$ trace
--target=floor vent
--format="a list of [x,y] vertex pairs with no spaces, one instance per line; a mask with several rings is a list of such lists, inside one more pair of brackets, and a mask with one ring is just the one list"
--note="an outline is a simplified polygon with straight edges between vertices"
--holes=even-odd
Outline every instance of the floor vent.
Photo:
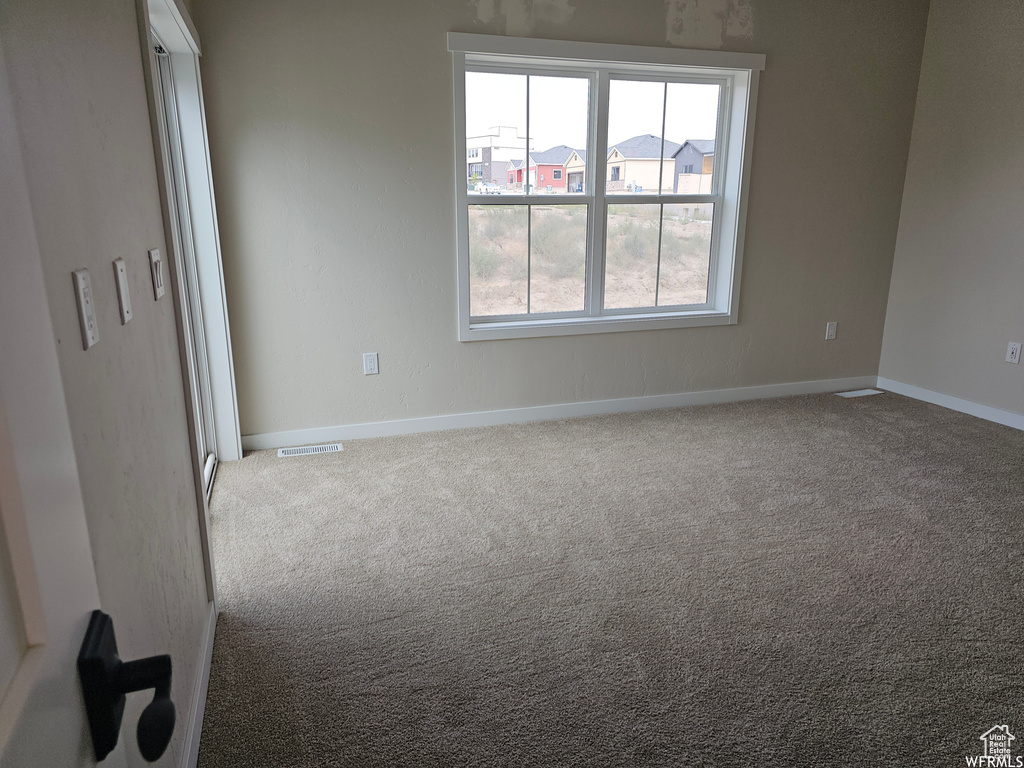
[[853,398],[879,394],[883,394],[883,390],[873,389],[861,389],[852,391],[836,393],[838,396],[846,398]]
[[286,457],[321,454],[327,453],[340,452],[343,448],[341,443],[326,444],[291,448],[283,448],[278,450],[278,457]]

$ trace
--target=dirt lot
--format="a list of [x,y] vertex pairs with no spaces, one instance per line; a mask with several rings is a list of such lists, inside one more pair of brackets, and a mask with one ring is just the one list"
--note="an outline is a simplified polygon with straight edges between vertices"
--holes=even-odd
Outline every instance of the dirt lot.
[[[584,309],[586,217],[586,205],[548,206],[532,206],[528,227],[526,206],[470,206],[471,311],[474,316],[527,314],[527,283],[529,282],[529,313],[576,311]],[[660,205],[611,205],[609,212],[606,265],[605,306],[611,308],[654,307],[662,306],[702,303],[706,300],[711,231],[711,219],[694,219],[692,208],[666,204],[663,222],[659,222]],[[663,226],[659,285],[659,224]],[[528,267],[527,231],[531,242]]]

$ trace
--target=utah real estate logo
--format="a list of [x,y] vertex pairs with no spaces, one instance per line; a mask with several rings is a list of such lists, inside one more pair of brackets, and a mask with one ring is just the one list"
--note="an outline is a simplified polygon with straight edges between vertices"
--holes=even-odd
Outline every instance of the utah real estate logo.
[[984,750],[982,755],[965,757],[967,766],[979,768],[1024,768],[1024,757],[1018,755],[1015,759],[1011,755],[1011,743],[1017,738],[1009,732],[1008,725],[995,725],[978,738],[984,743]]

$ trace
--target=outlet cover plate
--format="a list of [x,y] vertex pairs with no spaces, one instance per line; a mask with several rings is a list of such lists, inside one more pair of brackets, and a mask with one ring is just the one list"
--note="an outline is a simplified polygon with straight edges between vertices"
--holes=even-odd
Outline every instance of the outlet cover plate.
[[1008,345],[1005,361],[1014,364],[1019,364],[1021,356],[1021,343],[1017,342],[1010,342]]
[[376,352],[363,353],[363,363],[364,375],[373,375],[379,373],[378,356]]

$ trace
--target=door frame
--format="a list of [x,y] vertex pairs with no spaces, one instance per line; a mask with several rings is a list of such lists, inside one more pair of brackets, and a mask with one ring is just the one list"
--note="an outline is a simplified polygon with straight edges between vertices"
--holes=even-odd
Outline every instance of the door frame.
[[169,171],[173,188],[168,193],[169,208],[168,213],[175,238],[171,243],[179,280],[177,284],[182,297],[183,310],[180,314],[192,397],[192,402],[196,404],[193,414],[200,463],[204,466],[203,487],[208,499],[217,462],[216,426],[212,398],[212,383],[198,273],[198,260],[194,241],[182,142],[182,132],[177,107],[174,77],[169,56],[157,33],[153,31],[154,42],[160,46],[156,55],[151,57],[154,68],[160,134],[162,138],[163,161]]
[[236,387],[218,226],[199,62],[201,51],[197,32],[181,0],[138,0],[140,33],[147,56],[143,55],[157,158],[163,184],[161,189],[169,249],[175,250],[172,261],[180,266],[181,252],[175,217],[168,194],[174,187],[173,174],[168,162],[166,137],[162,136],[155,110],[163,108],[158,103],[157,77],[151,54],[154,42],[150,30],[159,36],[161,45],[167,50],[173,84],[189,216],[188,224],[195,253],[203,332],[209,369],[215,437],[215,451],[220,460],[230,461],[240,459],[242,454]]
[[170,162],[161,95],[160,73],[155,63],[154,34],[158,35],[170,61],[187,199],[189,232],[195,254],[204,339],[211,394],[216,453],[219,460],[234,461],[242,457],[241,436],[224,279],[199,65],[200,48],[198,34],[181,0],[136,0],[140,41],[164,224],[168,272],[176,318],[183,387],[189,415],[189,436],[209,599],[216,604],[216,585],[210,538],[209,489],[212,479],[206,456],[199,456],[196,415],[203,406],[196,398],[197,372],[192,369],[187,310],[186,270],[182,261],[183,250],[175,200],[174,170]]

